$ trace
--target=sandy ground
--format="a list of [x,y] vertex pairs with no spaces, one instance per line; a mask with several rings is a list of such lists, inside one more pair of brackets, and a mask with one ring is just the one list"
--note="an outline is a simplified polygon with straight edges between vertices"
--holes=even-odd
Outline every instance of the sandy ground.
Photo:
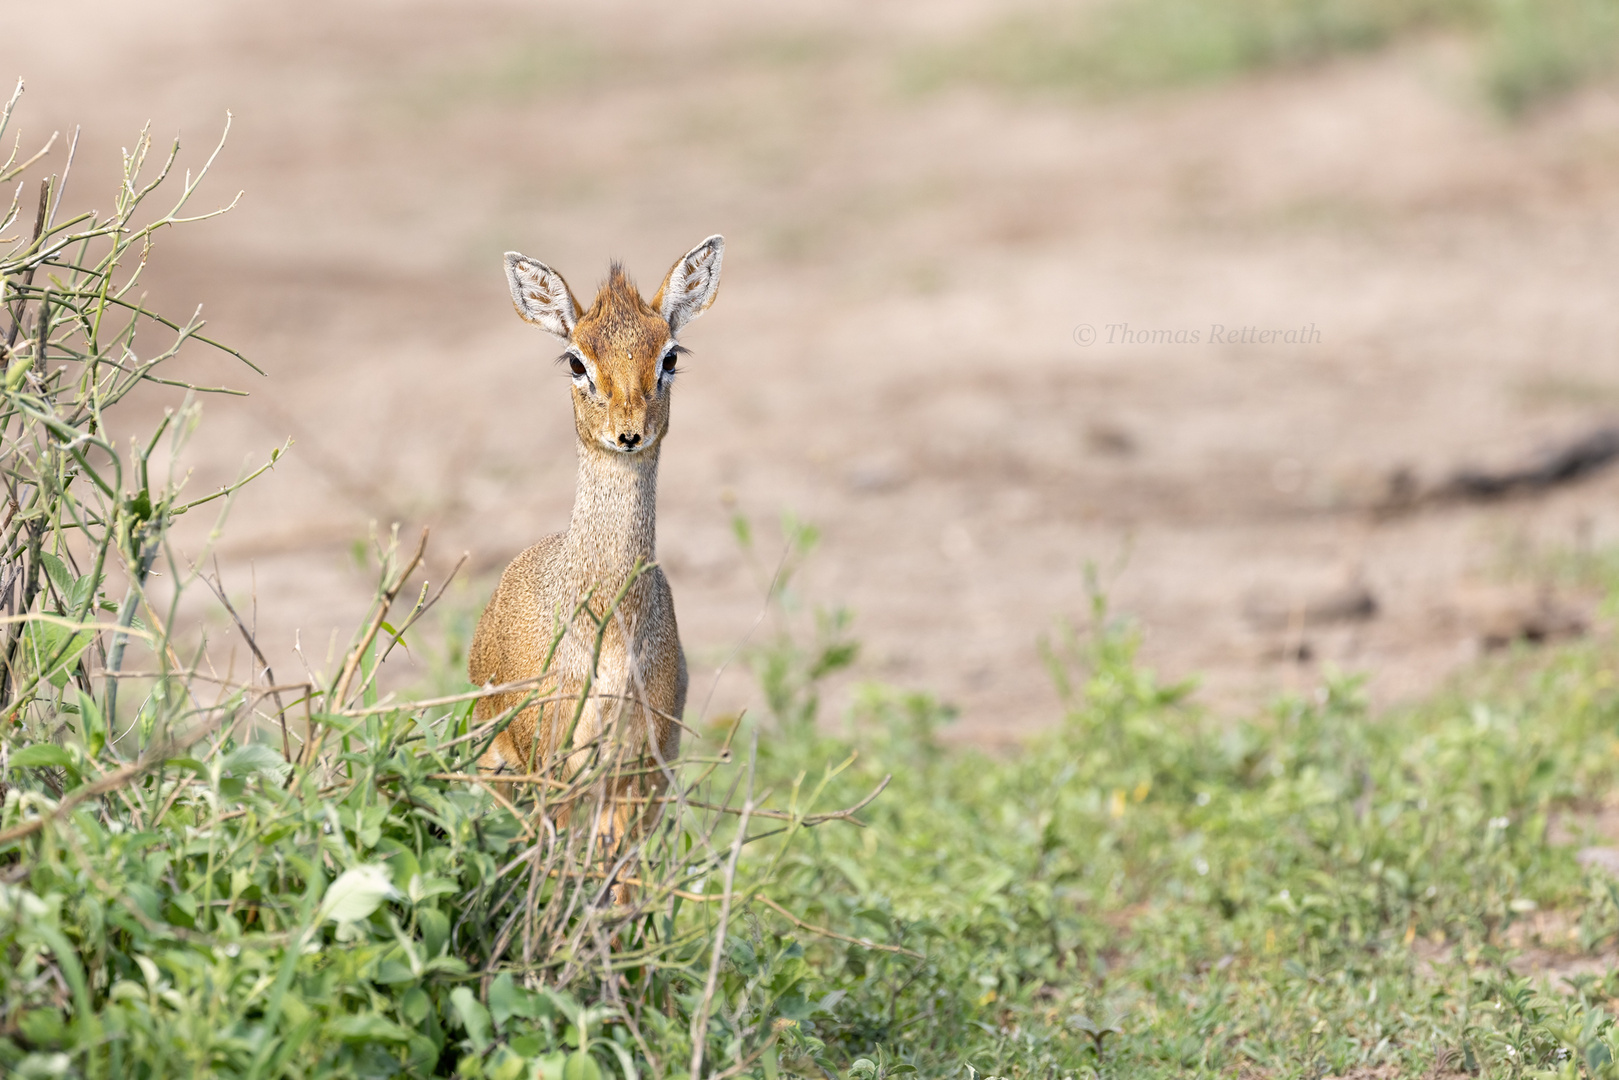
[[[199,489],[222,482],[290,436],[293,452],[237,503],[219,558],[233,593],[255,593],[261,641],[285,673],[296,633],[313,664],[361,617],[372,585],[349,552],[374,522],[433,527],[433,575],[469,551],[473,576],[449,603],[475,611],[507,558],[566,521],[575,470],[566,381],[551,364],[557,345],[511,314],[499,254],[514,247],[552,263],[586,294],[616,256],[652,291],[673,257],[713,231],[729,239],[720,301],[693,327],[662,471],[659,536],[701,702],[719,662],[756,620],[760,594],[730,535],[733,507],[763,526],[790,510],[825,534],[801,589],[812,602],[850,606],[866,650],[853,676],[931,689],[960,707],[959,738],[1011,740],[1061,715],[1036,643],[1062,620],[1084,621],[1086,562],[1144,631],[1146,658],[1169,676],[1201,675],[1205,700],[1232,710],[1317,683],[1325,666],[1364,671],[1380,704],[1418,696],[1545,607],[1589,618],[1593,598],[1548,575],[1552,555],[1619,542],[1619,474],[1492,506],[1435,505],[1397,516],[1371,512],[1399,468],[1430,484],[1458,464],[1508,461],[1618,414],[1619,95],[1594,90],[1518,126],[1501,123],[1474,96],[1463,47],[1443,40],[1202,91],[1099,104],[959,87],[923,94],[904,89],[905,63],[931,42],[963,40],[1006,7],[985,2],[706,6],[671,20],[664,4],[274,3],[58,1],[0,6],[0,38],[29,86],[20,125],[28,138],[83,124],[70,204],[106,202],[119,149],[147,119],[198,165],[232,110],[232,137],[207,189],[217,202],[247,191],[231,215],[164,236],[150,278],[153,301],[177,311],[202,302],[212,330],[267,369],[263,379],[198,352],[187,370],[253,391],[249,399],[210,399],[189,459]],[[1307,328],[1305,343],[1209,340],[1215,328]],[[748,679],[733,671],[720,682],[715,709],[749,703]]]

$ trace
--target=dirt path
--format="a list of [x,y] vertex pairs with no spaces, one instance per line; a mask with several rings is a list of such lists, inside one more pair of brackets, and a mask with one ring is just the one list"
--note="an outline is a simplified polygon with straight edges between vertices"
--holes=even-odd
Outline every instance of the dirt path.
[[[291,434],[294,453],[238,504],[221,557],[234,592],[255,588],[263,643],[291,671],[294,631],[318,664],[334,626],[352,626],[370,590],[348,551],[373,520],[434,527],[437,573],[466,549],[478,576],[457,602],[470,611],[513,552],[564,523],[572,495],[573,437],[553,343],[512,316],[499,272],[499,252],[515,246],[557,265],[581,293],[619,256],[650,290],[673,256],[715,230],[729,237],[725,284],[713,313],[694,327],[663,470],[660,540],[699,683],[754,620],[759,596],[729,537],[732,504],[765,523],[789,509],[825,533],[804,593],[853,607],[866,650],[857,676],[931,688],[962,707],[961,738],[1012,739],[1059,715],[1035,642],[1059,620],[1085,616],[1084,564],[1098,564],[1117,608],[1142,622],[1148,660],[1173,676],[1203,673],[1206,699],[1233,708],[1316,683],[1324,665],[1368,672],[1378,702],[1428,690],[1497,635],[1555,610],[1589,614],[1590,597],[1549,577],[1550,555],[1619,541],[1619,474],[1500,506],[1437,506],[1393,517],[1369,513],[1398,468],[1430,481],[1457,463],[1508,460],[1619,412],[1617,96],[1595,91],[1521,128],[1502,125],[1473,100],[1454,47],[1442,42],[1204,92],[1102,106],[955,89],[921,96],[902,89],[902,62],[929,38],[969,32],[996,4],[829,4],[806,16],[732,3],[672,26],[647,5],[414,4],[142,5],[62,0],[42,11],[0,8],[0,37],[30,41],[28,132],[83,122],[78,196],[96,199],[135,128],[183,132],[192,164],[232,109],[236,124],[212,191],[249,193],[228,218],[165,236],[151,286],[171,309],[203,302],[214,329],[271,372],[262,382],[199,357],[197,370],[253,389],[252,399],[211,401],[194,450],[195,484],[214,485]],[[1213,327],[1305,328],[1305,343],[1209,342]],[[747,681],[729,675],[717,706],[744,704]]]

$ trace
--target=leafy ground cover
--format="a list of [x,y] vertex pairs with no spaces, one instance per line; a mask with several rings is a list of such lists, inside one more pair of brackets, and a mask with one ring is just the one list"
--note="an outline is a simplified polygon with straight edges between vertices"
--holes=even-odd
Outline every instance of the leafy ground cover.
[[[231,492],[191,497],[156,465],[158,438],[196,423],[195,388],[166,378],[158,365],[201,331],[142,309],[132,290],[158,230],[185,222],[179,206],[143,220],[145,140],[132,152],[112,217],[57,215],[60,187],[47,181],[34,214],[11,208],[4,297],[4,713],[0,757],[0,1071],[21,1077],[599,1077],[1166,1076],[1614,1075],[1619,903],[1604,842],[1619,764],[1619,676],[1608,639],[1498,660],[1424,706],[1373,717],[1347,677],[1246,721],[1210,716],[1136,663],[1133,632],[1097,599],[1087,630],[1053,640],[1050,668],[1067,720],[1016,755],[997,757],[940,743],[950,710],[924,693],[869,686],[841,727],[820,714],[820,685],[855,654],[846,614],[796,614],[789,586],[814,532],[789,522],[787,559],[767,576],[775,633],[748,653],[767,714],[717,725],[672,764],[674,797],[621,852],[606,853],[544,812],[557,798],[586,799],[604,771],[623,767],[600,746],[584,771],[554,769],[505,794],[477,785],[472,762],[495,728],[470,726],[472,690],[449,675],[415,701],[381,694],[375,674],[433,601],[411,575],[419,559],[385,538],[374,550],[378,600],[336,670],[299,685],[223,677],[177,614],[180,592],[204,584],[205,562],[167,544],[167,523]],[[128,445],[108,442],[105,415],[135,385],[177,395],[177,410],[158,432]],[[1568,571],[1610,579],[1611,558],[1585,557]],[[632,903],[612,903],[613,878],[638,886]],[[140,358],[137,328],[168,343]]]
[[1215,722],[1134,663],[1131,633],[1098,611],[1098,631],[1082,649],[1059,650],[1058,681],[1071,695],[1067,723],[1010,759],[939,746],[936,733],[949,714],[928,697],[872,687],[838,740],[802,728],[763,755],[765,773],[861,751],[837,782],[859,787],[881,771],[895,774],[860,833],[817,833],[791,858],[780,899],[820,922],[926,955],[924,959],[822,941],[806,953],[818,978],[847,997],[814,1031],[846,1061],[878,1047],[932,1075],[1000,1074],[1009,1076],[1414,1075],[1453,1069],[1495,1075],[1608,1075],[1619,1040],[1610,1009],[1619,908],[1612,881],[1576,861],[1582,813],[1610,801],[1619,757],[1619,709],[1611,649],[1587,644],[1546,658],[1522,656],[1474,676],[1469,688],[1393,716],[1368,716],[1349,677],[1244,723]]
[[1008,17],[969,43],[925,51],[912,58],[908,78],[917,85],[930,86],[963,79],[1022,89],[1074,90],[1105,94],[1207,82],[1279,66],[1300,65],[1379,48],[1416,33],[1446,33],[1473,43],[1481,89],[1497,107],[1512,115],[1611,72],[1619,58],[1619,6],[1608,0],[1149,0],[1114,0],[1098,5],[1042,8]]

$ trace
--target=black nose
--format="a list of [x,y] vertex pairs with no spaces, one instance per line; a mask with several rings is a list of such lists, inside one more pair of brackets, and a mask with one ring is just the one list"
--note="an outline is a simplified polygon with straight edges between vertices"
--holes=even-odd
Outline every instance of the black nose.
[[637,433],[621,433],[618,437],[618,443],[623,447],[627,449],[633,449],[641,442],[641,435]]

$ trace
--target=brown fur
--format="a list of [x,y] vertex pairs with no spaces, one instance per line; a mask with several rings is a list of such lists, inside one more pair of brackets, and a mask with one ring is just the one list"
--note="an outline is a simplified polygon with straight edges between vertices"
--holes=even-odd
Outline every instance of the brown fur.
[[[661,793],[667,777],[659,762],[671,762],[678,752],[688,679],[668,583],[656,564],[655,509],[658,457],[668,426],[672,377],[660,370],[676,330],[712,302],[724,242],[713,237],[677,263],[651,306],[615,264],[589,311],[580,315],[561,275],[514,252],[506,260],[520,316],[568,337],[570,349],[587,362],[588,376],[575,377],[573,400],[578,446],[578,487],[569,528],[526,549],[506,568],[476,630],[468,659],[474,685],[503,684],[548,675],[536,695],[545,700],[525,707],[496,739],[479,764],[484,772],[527,774],[548,769],[557,754],[574,748],[565,771],[571,775],[585,764],[599,735],[603,759],[631,766],[639,775],[611,780],[600,825],[610,830],[609,849],[623,836],[638,804],[625,795]],[[671,281],[683,286],[693,266],[708,273],[702,294],[684,308],[661,304]],[[520,704],[529,691],[496,694],[477,701],[474,720],[481,724]],[[591,683],[596,622],[610,613]],[[589,681],[590,691],[568,747],[561,746]],[[624,440],[639,437],[627,453]],[[565,805],[554,817],[565,823]]]

